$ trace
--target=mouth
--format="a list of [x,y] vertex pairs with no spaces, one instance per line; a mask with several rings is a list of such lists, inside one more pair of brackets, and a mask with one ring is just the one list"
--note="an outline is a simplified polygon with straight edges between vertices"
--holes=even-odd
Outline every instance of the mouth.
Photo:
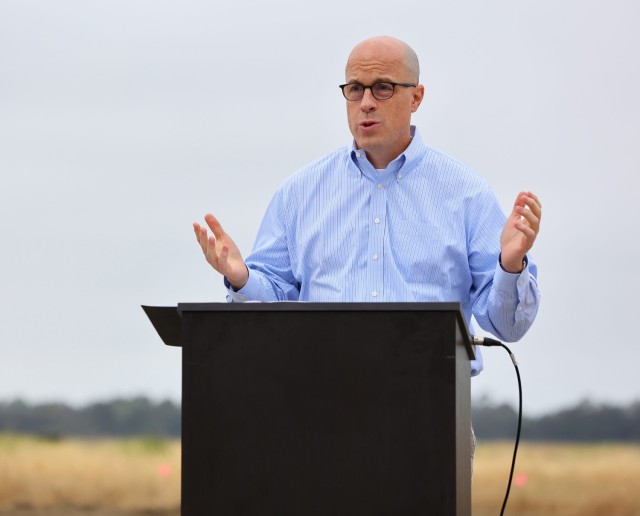
[[365,130],[370,130],[380,125],[380,122],[376,120],[364,120],[359,123],[359,125],[360,129]]

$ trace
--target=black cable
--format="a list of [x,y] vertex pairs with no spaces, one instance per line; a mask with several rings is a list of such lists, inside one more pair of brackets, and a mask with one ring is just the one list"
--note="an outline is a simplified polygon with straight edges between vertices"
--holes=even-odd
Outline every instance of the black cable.
[[503,516],[508,500],[512,483],[520,438],[522,423],[522,387],[521,378],[517,362],[515,356],[509,348],[501,342],[494,339],[473,337],[472,339],[474,344],[479,344],[485,346],[499,346],[505,349],[509,354],[515,369],[517,377],[518,385],[519,402],[518,407],[518,420],[516,438],[507,488],[504,500],[501,509],[500,516]]

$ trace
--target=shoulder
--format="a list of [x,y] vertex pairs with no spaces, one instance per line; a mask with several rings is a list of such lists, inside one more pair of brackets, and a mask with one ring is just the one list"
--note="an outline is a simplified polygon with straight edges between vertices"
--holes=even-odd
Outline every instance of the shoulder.
[[275,192],[270,205],[272,209],[276,209],[279,213],[293,216],[305,207],[327,197],[327,192],[334,191],[341,186],[341,179],[348,175],[351,166],[355,167],[350,158],[350,146],[343,146],[309,163],[285,179]]
[[287,179],[288,182],[294,182],[302,180],[312,179],[319,176],[324,176],[329,172],[343,169],[348,164],[350,157],[350,146],[343,146],[307,164]]
[[437,149],[425,146],[420,165],[419,177],[425,188],[434,191],[439,195],[452,200],[475,199],[481,202],[493,198],[493,194],[489,184],[477,171],[465,163]]
[[465,163],[437,149],[426,147],[424,157],[424,161],[427,168],[431,173],[430,175],[431,179],[438,179],[443,181],[460,182],[467,184],[487,185],[485,179],[474,169]]
[[315,186],[329,183],[336,178],[343,176],[353,165],[350,158],[350,146],[343,146],[309,163],[287,178],[283,183],[280,189],[283,193],[298,191],[302,188],[306,190],[312,190]]
[[408,150],[407,157],[407,165],[412,168],[416,166],[419,170],[418,178],[431,184],[438,183],[446,184],[449,183],[453,186],[458,188],[462,185],[486,185],[485,180],[471,167],[465,163],[438,149],[431,147],[426,144],[417,128],[414,128],[414,138],[412,143]]

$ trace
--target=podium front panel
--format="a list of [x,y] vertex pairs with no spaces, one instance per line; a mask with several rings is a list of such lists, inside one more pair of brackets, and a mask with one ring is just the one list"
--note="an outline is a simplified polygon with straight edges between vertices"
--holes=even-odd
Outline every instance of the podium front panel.
[[342,515],[450,515],[470,514],[470,379],[464,329],[457,311],[387,310],[372,304],[368,310],[314,310],[313,303],[294,310],[261,308],[182,311],[183,344],[182,514],[187,515],[333,516]]

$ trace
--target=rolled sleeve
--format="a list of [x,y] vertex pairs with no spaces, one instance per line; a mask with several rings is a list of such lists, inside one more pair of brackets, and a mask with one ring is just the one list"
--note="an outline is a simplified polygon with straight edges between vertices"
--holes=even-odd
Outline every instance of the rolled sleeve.
[[506,271],[498,264],[494,273],[492,295],[493,300],[491,317],[493,325],[499,332],[499,336],[504,340],[509,341],[519,340],[530,327],[537,313],[539,302],[539,293],[537,285],[535,266],[530,260],[526,258],[524,270],[519,273],[510,273]]
[[239,290],[235,290],[225,276],[224,283],[227,290],[227,301],[231,303],[240,303],[252,300],[256,300],[261,299],[259,295],[262,287],[257,275],[249,268],[249,275],[247,283]]

